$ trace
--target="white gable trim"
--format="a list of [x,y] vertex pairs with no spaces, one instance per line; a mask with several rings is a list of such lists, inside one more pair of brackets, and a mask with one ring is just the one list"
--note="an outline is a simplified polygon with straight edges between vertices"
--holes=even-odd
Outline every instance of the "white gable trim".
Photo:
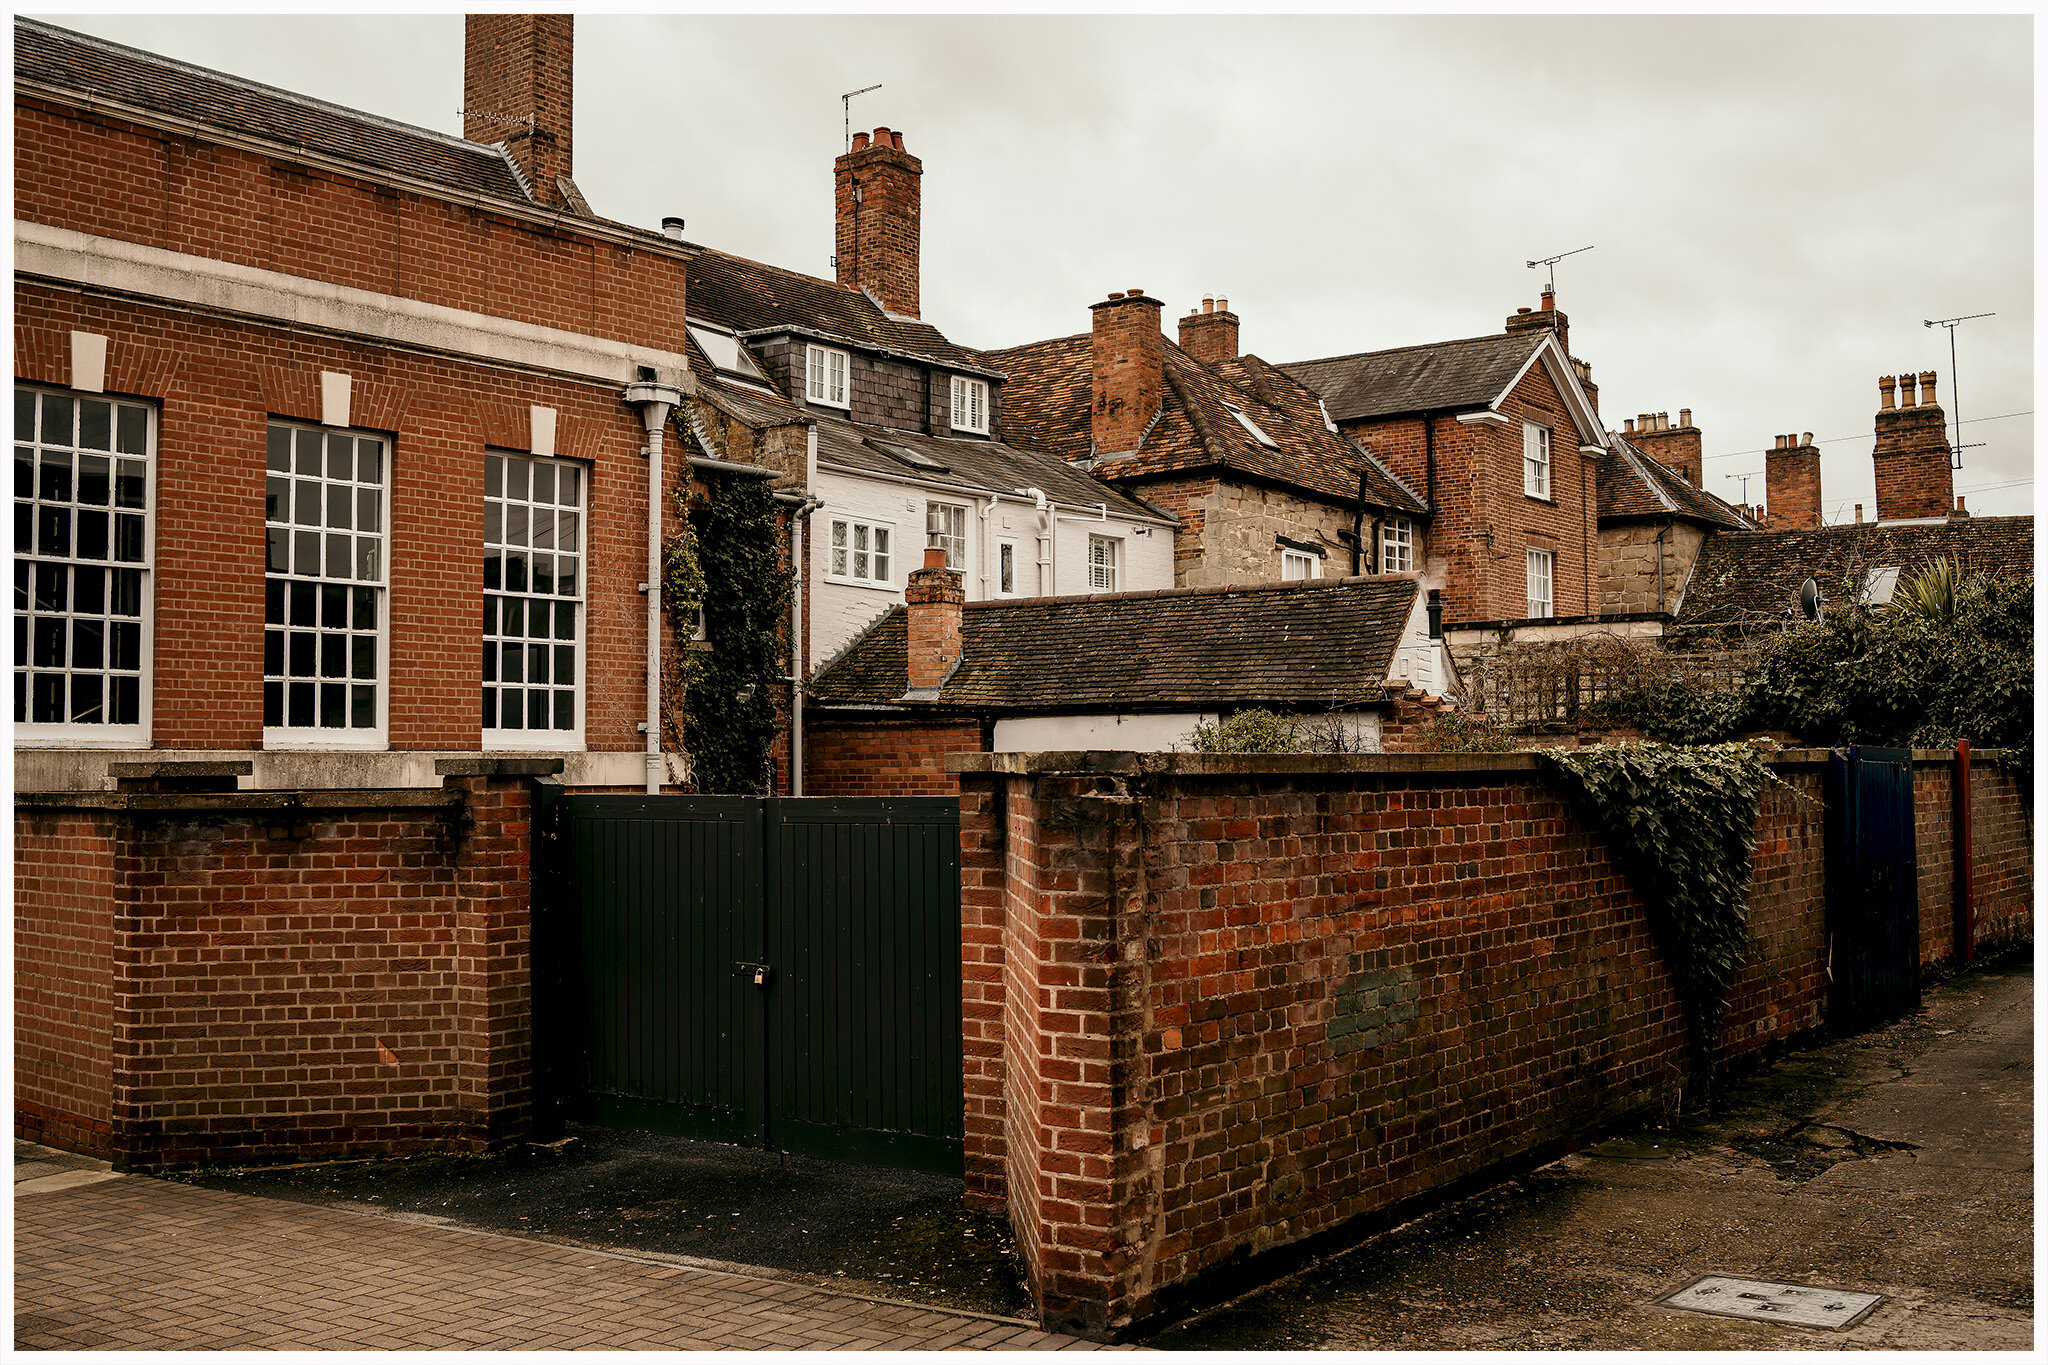
[[1580,384],[1574,371],[1554,332],[1547,332],[1534,352],[1503,389],[1488,405],[1497,410],[1538,361],[1542,361],[1560,395],[1579,433],[1581,450],[1587,453],[1597,453],[1608,448],[1607,436],[1590,399]]

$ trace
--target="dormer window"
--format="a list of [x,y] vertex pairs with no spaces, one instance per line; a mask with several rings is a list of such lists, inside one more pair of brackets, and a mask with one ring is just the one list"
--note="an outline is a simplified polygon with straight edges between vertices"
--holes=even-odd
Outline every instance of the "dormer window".
[[767,380],[750,353],[733,333],[692,320],[687,325],[689,334],[722,377],[733,378],[766,388]]
[[988,385],[985,381],[955,375],[952,380],[952,408],[951,425],[954,430],[984,434],[988,433]]
[[849,356],[845,351],[809,343],[807,347],[806,376],[806,398],[813,403],[850,409],[848,394]]
[[1249,418],[1241,408],[1227,401],[1219,400],[1226,411],[1230,413],[1240,425],[1259,442],[1267,448],[1278,449],[1278,443]]

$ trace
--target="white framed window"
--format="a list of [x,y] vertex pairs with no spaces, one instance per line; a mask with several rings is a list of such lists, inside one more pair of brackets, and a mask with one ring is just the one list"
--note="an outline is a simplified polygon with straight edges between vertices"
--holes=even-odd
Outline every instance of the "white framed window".
[[725,329],[691,319],[687,324],[688,333],[719,372],[729,377],[736,377],[756,385],[766,386],[766,377],[743,342],[733,333]]
[[1299,550],[1282,549],[1282,581],[1293,581],[1320,578],[1320,557]]
[[1094,593],[1113,593],[1118,591],[1118,573],[1121,540],[1092,534],[1089,539],[1089,592]]
[[1549,428],[1525,421],[1523,425],[1525,494],[1531,497],[1547,499],[1551,496],[1551,453]]
[[1413,524],[1405,518],[1390,518],[1382,522],[1380,567],[1382,572],[1408,572],[1413,570]]
[[575,463],[496,451],[486,452],[480,724],[485,748],[581,747],[585,655],[583,649],[585,470]]
[[1252,420],[1240,407],[1226,400],[1218,400],[1221,404],[1235,419],[1239,424],[1263,446],[1278,450],[1278,443]]
[[387,449],[383,438],[359,433],[275,422],[268,427],[266,465],[266,606],[264,648],[264,746],[384,748],[387,711],[385,522],[387,498]]
[[988,386],[985,381],[955,375],[952,380],[952,408],[951,425],[953,429],[983,434],[988,433]]
[[1016,544],[1006,541],[998,543],[997,592],[1004,596],[1015,596],[1017,591]]
[[147,405],[92,395],[17,387],[15,474],[14,726],[17,740],[112,746],[145,745],[149,738],[152,617],[154,409]]
[[806,348],[806,398],[813,403],[849,408],[848,385],[849,356],[846,351],[809,343]]
[[892,586],[893,525],[834,514],[829,520],[826,577],[833,581],[873,587]]
[[1553,586],[1554,552],[1531,548],[1526,553],[1527,591],[1527,618],[1546,618],[1554,615]]
[[946,567],[955,570],[963,570],[966,562],[966,507],[939,503],[927,503],[926,548],[943,547],[946,552]]

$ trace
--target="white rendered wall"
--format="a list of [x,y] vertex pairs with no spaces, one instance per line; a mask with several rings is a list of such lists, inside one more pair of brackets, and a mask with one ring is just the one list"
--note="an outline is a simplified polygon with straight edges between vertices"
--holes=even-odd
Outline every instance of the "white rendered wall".
[[998,719],[991,744],[995,752],[1024,752],[1074,750],[1097,750],[1153,752],[1185,748],[1187,737],[1197,724],[1215,722],[1215,713],[1133,715],[1079,715]]

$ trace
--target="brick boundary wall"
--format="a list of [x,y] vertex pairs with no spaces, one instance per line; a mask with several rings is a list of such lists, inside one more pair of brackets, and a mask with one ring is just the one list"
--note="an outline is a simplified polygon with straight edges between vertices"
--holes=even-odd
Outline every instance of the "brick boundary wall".
[[959,779],[946,768],[947,755],[986,748],[990,729],[977,720],[942,720],[913,717],[898,721],[854,721],[839,723],[807,714],[805,720],[804,787],[806,796],[880,797],[884,796],[959,795]]
[[490,775],[494,760],[457,760],[443,790],[229,793],[102,792],[17,798],[16,1136],[106,1157],[125,1168],[487,1147],[524,1133],[531,1119],[529,956],[530,782]]
[[[1679,1004],[1637,898],[1597,837],[1548,786],[1533,755],[1227,756],[1100,754],[957,755],[963,791],[963,860],[971,917],[1002,903],[1001,983],[1001,1040],[997,1082],[970,1040],[967,1168],[973,1197],[1005,1200],[1045,1323],[1111,1339],[1209,1298],[1306,1246],[1352,1237],[1454,1189],[1485,1181],[1644,1108],[1675,1108],[1697,1083]],[[1823,1026],[1827,992],[1822,749],[1781,752],[1760,811],[1750,913],[1756,948],[1733,990],[1713,1064],[1737,1065]],[[1975,769],[1980,942],[2016,941],[2031,933],[2030,813],[2012,776],[1980,755]],[[1953,919],[1930,843],[1951,838],[1943,804],[1921,802],[1923,966],[1938,969],[1952,950]],[[1922,751],[1915,758],[1929,787],[1945,785],[1952,755]]]

